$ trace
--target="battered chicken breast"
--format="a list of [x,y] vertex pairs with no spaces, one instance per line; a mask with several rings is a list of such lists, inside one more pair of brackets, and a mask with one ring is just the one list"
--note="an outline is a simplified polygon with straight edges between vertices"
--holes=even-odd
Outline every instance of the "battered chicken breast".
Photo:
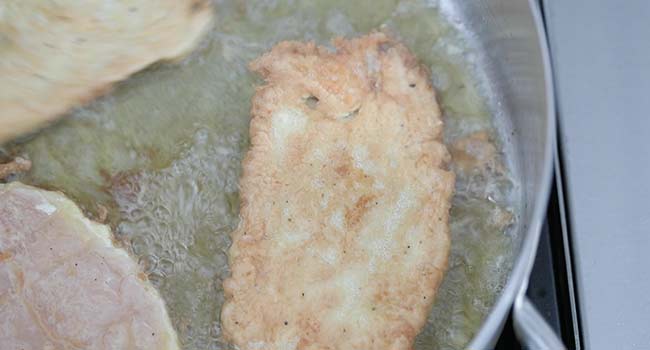
[[113,246],[108,228],[85,218],[77,206],[60,193],[44,191],[17,183],[0,185],[0,350],[86,349],[173,350],[178,348],[177,340],[162,300],[152,286],[144,280],[137,264],[123,250]]
[[112,84],[160,59],[175,59],[190,51],[211,23],[212,11],[207,0],[140,0],[118,1],[94,0],[60,0],[54,1],[32,0],[2,0],[0,7],[0,143],[37,127],[77,105],[87,102],[108,89]]
[[241,224],[234,234],[229,254],[232,276],[224,282],[226,301],[221,314],[224,336],[241,350],[340,349],[410,349],[415,337],[424,325],[446,268],[450,245],[448,217],[455,176],[444,168],[449,156],[441,141],[442,121],[428,74],[406,47],[380,32],[356,39],[334,41],[335,51],[309,43],[282,42],[250,65],[267,83],[258,89],[252,103],[251,146],[244,161],[241,181]]

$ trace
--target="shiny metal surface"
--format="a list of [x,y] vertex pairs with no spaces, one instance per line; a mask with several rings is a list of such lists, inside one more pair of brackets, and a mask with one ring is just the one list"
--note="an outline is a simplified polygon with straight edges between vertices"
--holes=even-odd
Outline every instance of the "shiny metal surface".
[[[539,321],[532,307],[524,298],[530,272],[533,264],[550,189],[555,131],[554,97],[552,85],[550,63],[543,25],[538,4],[533,0],[482,0],[478,1],[443,1],[452,19],[467,31],[477,50],[479,69],[484,73],[488,93],[493,95],[497,117],[497,126],[505,143],[506,153],[510,156],[515,175],[520,181],[522,197],[517,232],[519,239],[517,256],[507,284],[487,318],[469,346],[470,349],[492,349],[513,304],[515,315],[514,320],[524,343],[533,346],[537,344],[558,344],[552,333],[537,333],[529,327]],[[545,341],[539,339],[546,336]]]
[[541,349],[560,350],[565,349],[565,347],[533,305],[525,294],[521,294],[515,300],[513,316],[514,320],[513,324],[518,338],[524,343],[527,349]]
[[[567,277],[567,288],[569,296],[569,307],[571,311],[571,323],[574,325],[572,335],[574,342],[566,343],[567,347],[576,350],[581,350],[582,348],[580,329],[580,321],[578,315],[578,304],[576,292],[576,287],[574,283],[574,264],[572,260],[572,250],[570,244],[569,227],[566,204],[565,190],[560,159],[559,146],[559,136],[556,140],[554,152],[554,173],[558,199],[560,215],[563,246]],[[560,132],[558,125],[558,135]]]

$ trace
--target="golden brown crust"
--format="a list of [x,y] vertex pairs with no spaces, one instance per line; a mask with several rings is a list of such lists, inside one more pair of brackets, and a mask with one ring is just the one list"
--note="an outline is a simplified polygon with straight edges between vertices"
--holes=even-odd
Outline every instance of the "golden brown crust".
[[212,11],[207,0],[139,0],[107,4],[103,1],[70,1],[13,0],[0,3],[0,99],[0,143],[43,125],[73,107],[87,102],[109,90],[112,85],[158,60],[173,60],[189,52],[211,23]]
[[13,161],[6,163],[0,164],[0,181],[12,175],[29,171],[32,165],[31,161],[20,157],[16,157]]
[[241,349],[410,349],[414,338],[423,326],[446,268],[449,249],[448,215],[454,180],[453,174],[443,169],[450,156],[441,141],[442,121],[428,75],[404,46],[380,32],[351,40],[335,39],[335,53],[309,43],[283,42],[251,64],[251,68],[266,80],[253,98],[250,133],[252,145],[243,163],[243,174],[240,181],[242,205],[240,227],[232,234],[233,242],[229,253],[232,276],[224,282],[226,299],[221,318],[225,337]]

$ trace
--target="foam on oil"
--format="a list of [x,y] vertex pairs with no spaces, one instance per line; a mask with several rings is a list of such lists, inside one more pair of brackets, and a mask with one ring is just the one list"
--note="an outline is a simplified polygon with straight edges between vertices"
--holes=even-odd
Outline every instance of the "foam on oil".
[[[445,117],[445,141],[451,142],[474,131],[487,129],[493,136],[493,116],[466,57],[471,53],[460,34],[440,14],[436,2],[421,0],[383,0],[299,2],[290,0],[215,1],[217,12],[216,25],[198,52],[179,65],[158,65],[122,83],[111,95],[72,113],[68,118],[28,141],[0,150],[0,154],[16,152],[26,154],[33,162],[33,171],[22,181],[64,191],[92,214],[98,210],[98,204],[110,209],[109,219],[118,237],[138,259],[164,298],[184,349],[227,349],[220,335],[219,314],[223,300],[221,282],[228,274],[226,251],[230,243],[228,233],[236,226],[239,203],[237,189],[241,160],[247,146],[250,100],[258,80],[248,72],[246,64],[282,39],[312,40],[325,45],[332,37],[360,35],[377,28],[399,36],[431,71]],[[458,177],[451,218],[452,248],[448,271],[425,330],[416,339],[416,349],[451,349],[465,346],[477,330],[503,285],[510,269],[512,236],[506,232],[507,207],[513,207],[516,188],[506,173],[487,172]]]

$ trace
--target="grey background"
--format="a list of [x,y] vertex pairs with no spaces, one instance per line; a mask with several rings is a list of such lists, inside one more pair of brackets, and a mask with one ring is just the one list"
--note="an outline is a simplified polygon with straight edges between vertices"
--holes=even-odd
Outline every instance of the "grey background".
[[560,129],[559,141],[563,152],[573,248],[575,254],[579,302],[585,347],[589,349],[650,349],[650,218],[650,0],[544,0],[544,8],[554,66]]

